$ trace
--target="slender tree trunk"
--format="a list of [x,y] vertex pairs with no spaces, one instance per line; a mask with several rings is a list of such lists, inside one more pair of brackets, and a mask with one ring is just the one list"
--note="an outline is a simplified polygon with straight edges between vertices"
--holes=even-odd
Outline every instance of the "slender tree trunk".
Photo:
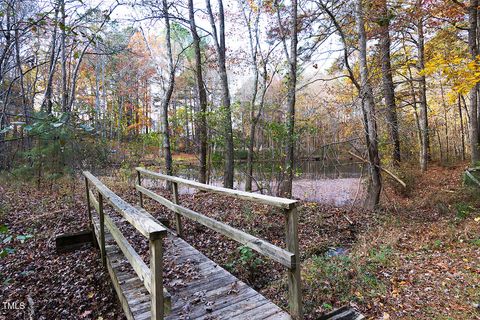
[[172,167],[172,157],[170,143],[168,112],[171,97],[172,97],[174,87],[175,73],[171,41],[171,30],[169,17],[167,0],[162,0],[164,20],[166,31],[165,37],[168,61],[168,65],[169,75],[166,89],[164,98],[162,102],[162,106],[163,116],[162,120],[163,124],[163,145],[165,160],[165,171],[167,175],[172,175],[173,172]]
[[43,103],[42,104],[42,109],[48,113],[52,113],[53,102],[52,101],[52,91],[53,77],[55,72],[56,60],[56,51],[57,29],[57,20],[59,11],[58,4],[55,8],[54,21],[55,25],[53,30],[51,42],[51,48],[49,64],[49,73],[48,73],[46,86]]
[[211,7],[210,0],[206,0],[207,9],[213,33],[213,37],[215,44],[217,54],[217,58],[219,66],[220,81],[222,92],[222,106],[224,113],[224,131],[226,148],[225,157],[224,180],[224,187],[229,188],[233,188],[234,176],[234,148],[232,122],[231,111],[231,105],[226,64],[225,26],[225,21],[223,4],[223,0],[218,0],[219,10],[218,14],[219,24],[219,31],[217,35],[217,29],[213,12]]
[[458,108],[460,121],[461,141],[461,150],[462,160],[463,162],[466,158],[465,155],[465,135],[463,117],[462,106],[460,94],[459,93],[458,100]]
[[287,81],[287,112],[286,116],[287,136],[285,146],[285,167],[283,180],[278,192],[281,196],[289,198],[292,196],[292,189],[294,173],[294,168],[295,160],[294,156],[295,146],[295,111],[296,95],[297,73],[298,25],[298,5],[297,0],[292,0],[291,6],[291,24],[294,28],[290,33],[290,48],[288,49],[283,28],[281,24],[278,1],[274,2],[277,8],[277,14],[279,26],[282,33],[282,40],[285,54],[287,58],[289,69]]
[[[422,138],[420,160],[420,165],[423,172],[427,170],[428,163],[430,156],[430,140],[429,136],[428,115],[426,91],[426,77],[422,74],[419,79],[420,91],[420,121],[422,134]],[[422,13],[417,22],[418,42],[418,67],[420,71],[424,70],[425,66],[424,39],[424,17]],[[423,0],[417,0],[417,8],[421,11]]]
[[377,128],[375,116],[375,106],[372,88],[369,82],[369,75],[367,63],[367,41],[364,22],[362,0],[356,0],[356,18],[357,30],[359,37],[358,42],[360,57],[359,56],[361,88],[360,94],[363,108],[367,141],[368,154],[370,166],[370,180],[367,197],[365,202],[365,206],[370,209],[376,208],[379,204],[381,188],[381,179],[380,162],[377,139]]
[[247,159],[247,169],[245,187],[246,191],[252,191],[253,167],[255,137],[256,125],[258,121],[258,117],[256,115],[256,104],[259,80],[259,70],[257,62],[258,40],[258,27],[260,15],[260,12],[256,12],[255,20],[252,26],[251,16],[247,16],[245,6],[243,6],[242,11],[244,19],[248,32],[249,38],[250,52],[252,61],[251,62],[254,76],[253,81],[253,91],[250,102],[250,124]]
[[449,137],[448,122],[448,114],[447,105],[445,99],[445,94],[443,84],[441,80],[440,81],[440,86],[442,102],[442,105],[444,113],[444,117],[445,147],[445,152],[446,160],[448,163],[449,159],[449,153],[450,145],[449,141],[450,141]]
[[[479,150],[478,146],[479,142],[479,131],[478,126],[477,107],[478,109],[477,100],[477,86],[474,86],[470,91],[470,140],[471,162],[472,166],[475,166],[479,160]],[[475,60],[478,53],[477,42],[477,17],[479,1],[477,0],[471,0],[469,8],[469,21],[468,42],[469,50],[472,60]]]
[[392,157],[394,165],[398,165],[401,160],[400,146],[398,121],[397,117],[394,86],[392,72],[390,52],[390,37],[389,32],[390,26],[388,9],[386,0],[382,0],[381,5],[382,14],[381,25],[380,51],[381,59],[382,78],[386,109],[391,143],[393,144],[393,150]]
[[[22,67],[22,63],[20,55],[20,38],[18,28],[15,28],[15,54],[17,66],[20,85],[20,92],[23,106],[23,110],[26,124],[30,124],[30,107],[29,102],[26,96],[24,78]],[[27,137],[27,145],[29,144],[29,140]]]
[[65,0],[60,0],[61,27],[61,75],[62,78],[61,83],[61,104],[63,112],[69,112],[67,89],[67,65],[66,42],[66,21],[65,4]]
[[203,183],[207,183],[207,155],[208,149],[206,112],[207,114],[207,97],[202,71],[202,63],[200,43],[200,39],[197,32],[197,28],[195,22],[193,0],[189,0],[189,13],[190,31],[192,35],[195,55],[195,72],[199,102],[200,106],[198,134],[200,143],[199,176],[199,182]]

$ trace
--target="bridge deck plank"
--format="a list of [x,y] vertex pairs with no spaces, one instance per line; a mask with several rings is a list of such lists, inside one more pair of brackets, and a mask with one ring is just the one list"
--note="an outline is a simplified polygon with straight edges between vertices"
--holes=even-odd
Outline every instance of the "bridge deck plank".
[[[191,267],[195,269],[193,277],[179,272],[179,278],[174,280],[176,284],[167,289],[171,295],[171,310],[164,318],[168,320],[179,319],[239,319],[269,319],[273,320],[282,319],[291,319],[287,313],[256,291],[208,258],[172,232],[169,232],[166,240],[169,244],[164,253],[164,260],[173,262],[174,268],[180,270],[185,267]],[[107,264],[115,278],[113,282],[127,319],[150,319],[150,305],[148,292],[114,241],[107,229],[105,233]],[[94,226],[96,237],[98,238],[99,223],[98,218],[94,215]]]

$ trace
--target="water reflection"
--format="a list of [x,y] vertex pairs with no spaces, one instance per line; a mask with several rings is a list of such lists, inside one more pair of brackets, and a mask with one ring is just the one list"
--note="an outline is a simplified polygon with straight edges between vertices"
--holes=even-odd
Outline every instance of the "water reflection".
[[[362,171],[362,163],[326,164],[321,161],[301,161],[297,167],[295,177],[292,188],[293,197],[301,200],[312,201],[340,206],[351,204],[355,198],[360,198],[363,190],[361,181]],[[252,191],[272,195],[276,195],[283,177],[282,163],[278,162],[257,162],[254,167]],[[187,179],[194,180],[198,180],[198,168],[193,165],[180,165],[175,168],[175,175]],[[234,189],[245,190],[245,183],[246,163],[236,163],[235,174]],[[208,183],[214,185],[219,186],[223,186],[223,168],[220,166],[215,166],[211,169]],[[195,189],[185,186],[179,185],[179,193],[194,193]],[[148,187],[163,186],[163,182],[159,181],[146,181],[143,183]]]

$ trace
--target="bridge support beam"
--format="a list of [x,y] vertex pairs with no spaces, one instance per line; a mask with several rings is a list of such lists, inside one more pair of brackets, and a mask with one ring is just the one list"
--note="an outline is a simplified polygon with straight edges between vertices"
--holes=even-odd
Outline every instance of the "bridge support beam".
[[285,210],[286,218],[286,249],[295,254],[295,264],[288,271],[289,302],[290,310],[290,315],[297,320],[303,319],[302,301],[301,274],[298,235],[298,216],[296,207]]
[[149,239],[150,251],[150,258],[151,280],[151,320],[164,320],[164,303],[163,280],[163,240],[160,236],[160,238],[154,239]]

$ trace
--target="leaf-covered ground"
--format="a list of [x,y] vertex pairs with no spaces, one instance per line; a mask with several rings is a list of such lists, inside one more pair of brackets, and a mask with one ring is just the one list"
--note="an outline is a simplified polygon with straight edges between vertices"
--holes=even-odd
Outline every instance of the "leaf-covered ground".
[[100,265],[98,251],[88,246],[73,252],[57,254],[55,248],[55,235],[82,230],[87,226],[88,218],[81,189],[73,189],[67,184],[63,190],[40,190],[24,185],[5,185],[0,185],[0,226],[5,226],[0,235],[0,250],[13,251],[0,258],[0,319],[123,319],[120,308],[108,279],[108,273]]
[[[388,183],[384,194],[383,211],[373,213],[347,207],[339,208],[313,203],[302,203],[299,212],[300,218],[299,224],[305,311],[307,319],[315,319],[324,312],[348,303],[355,305],[368,317],[374,319],[480,319],[480,227],[479,198],[476,193],[462,187],[460,167],[450,169],[434,167],[426,174],[410,180],[414,187],[404,196]],[[0,188],[0,225],[5,225],[9,230],[1,234],[0,249],[14,249],[0,259],[1,281],[0,301],[17,301],[25,303],[25,309],[17,311],[0,310],[6,318],[21,318],[32,313],[35,319],[116,319],[122,316],[106,273],[100,266],[97,249],[90,247],[64,254],[56,254],[54,246],[54,235],[66,232],[82,230],[88,223],[81,184],[64,184],[65,189],[39,190],[26,185],[2,183]],[[287,307],[285,272],[284,268],[197,224],[184,221],[185,239],[201,251],[283,307]],[[281,211],[262,205],[255,205],[227,197],[205,193],[180,195],[180,204],[270,241],[280,246],[284,246],[284,218]],[[104,182],[131,203],[137,202],[137,195],[120,177],[102,178]],[[175,273],[182,272],[195,278],[195,265],[181,270],[166,256],[166,287],[175,285]],[[121,228],[147,262],[148,256],[146,242],[130,227],[122,224]],[[145,201],[146,209],[156,216],[173,218],[170,212],[153,201]],[[168,191],[156,190],[169,198]]]

